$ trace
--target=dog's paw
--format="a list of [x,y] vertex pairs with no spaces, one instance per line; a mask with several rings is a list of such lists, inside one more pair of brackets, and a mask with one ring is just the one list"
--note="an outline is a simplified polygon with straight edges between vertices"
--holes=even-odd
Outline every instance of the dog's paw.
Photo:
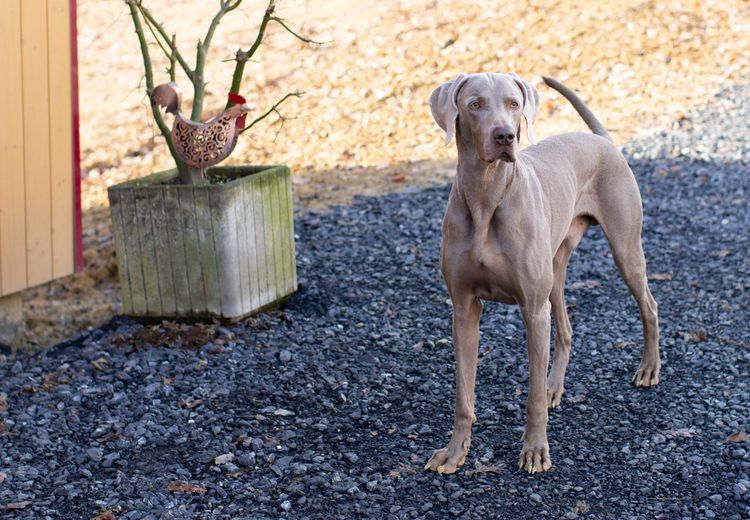
[[435,450],[424,468],[426,470],[434,471],[441,474],[451,474],[456,472],[464,463],[470,444],[470,439],[467,438],[460,442],[451,442],[446,448]]
[[642,363],[633,377],[631,382],[637,387],[653,387],[659,383],[660,363]]
[[454,473],[465,463],[466,453],[451,453],[448,448],[438,450],[435,450],[426,465],[425,470],[434,471],[441,474],[450,474]]
[[550,382],[547,389],[547,405],[548,409],[556,408],[560,406],[562,397],[564,394],[564,388],[562,384],[554,384]]
[[541,473],[549,470],[552,466],[549,450],[548,443],[544,442],[533,443],[525,441],[519,459],[519,469],[530,474]]

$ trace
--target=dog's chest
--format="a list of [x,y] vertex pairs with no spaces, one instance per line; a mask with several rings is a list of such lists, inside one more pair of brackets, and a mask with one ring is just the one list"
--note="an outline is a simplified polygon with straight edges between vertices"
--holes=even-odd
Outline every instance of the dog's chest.
[[467,236],[463,240],[453,241],[448,240],[444,243],[443,264],[443,269],[446,280],[449,284],[453,283],[460,284],[465,288],[470,287],[476,296],[482,299],[514,304],[517,285],[514,263],[508,253],[495,241],[494,237],[489,237],[483,241],[478,241]]

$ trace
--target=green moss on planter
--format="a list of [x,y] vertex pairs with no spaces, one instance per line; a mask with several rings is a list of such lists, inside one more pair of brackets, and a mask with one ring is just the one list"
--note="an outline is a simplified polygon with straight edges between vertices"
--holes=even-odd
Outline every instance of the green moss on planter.
[[225,176],[230,182],[195,186],[170,183],[177,175],[176,170],[165,171],[110,187],[109,194],[125,314],[137,317],[202,318],[238,319],[289,296],[297,287],[294,248],[294,234],[290,174],[286,166],[258,167],[230,167],[209,168],[209,173]]

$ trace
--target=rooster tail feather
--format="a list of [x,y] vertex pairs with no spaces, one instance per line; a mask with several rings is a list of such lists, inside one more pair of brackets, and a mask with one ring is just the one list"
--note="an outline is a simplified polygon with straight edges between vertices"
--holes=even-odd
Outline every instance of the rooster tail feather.
[[165,108],[167,113],[177,114],[179,112],[181,103],[181,92],[177,84],[173,82],[170,82],[156,86],[151,94],[150,98],[153,105],[158,105]]

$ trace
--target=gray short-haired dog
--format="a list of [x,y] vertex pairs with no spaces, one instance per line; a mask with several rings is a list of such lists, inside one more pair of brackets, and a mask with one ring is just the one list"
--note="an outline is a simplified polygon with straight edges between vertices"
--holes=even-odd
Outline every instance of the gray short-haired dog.
[[[572,332],[564,301],[564,285],[569,257],[589,226],[598,223],[609,242],[616,265],[639,306],[644,332],[643,356],[632,382],[637,386],[649,387],[658,384],[660,367],[657,305],[647,285],[646,265],[641,242],[642,204],[636,180],[626,161],[611,140],[603,126],[575,93],[556,81],[545,77],[545,82],[568,99],[594,133],[566,133],[535,143],[533,125],[539,106],[539,95],[533,86],[513,74],[464,74],[439,86],[429,99],[434,120],[446,133],[446,143],[455,136],[458,153],[458,166],[444,219],[442,234],[441,268],[453,305],[453,336],[456,364],[456,401],[454,426],[449,446],[434,452],[425,469],[452,474],[463,464],[471,442],[471,429],[475,418],[474,409],[479,323],[483,299],[519,305],[525,325],[530,370],[525,433],[518,467],[530,473],[546,471],[552,466],[547,438],[548,408],[559,406],[564,390],[564,378],[569,359]],[[548,376],[551,313],[556,321],[554,359]],[[521,118],[525,120],[527,137],[533,145],[519,152]]]

